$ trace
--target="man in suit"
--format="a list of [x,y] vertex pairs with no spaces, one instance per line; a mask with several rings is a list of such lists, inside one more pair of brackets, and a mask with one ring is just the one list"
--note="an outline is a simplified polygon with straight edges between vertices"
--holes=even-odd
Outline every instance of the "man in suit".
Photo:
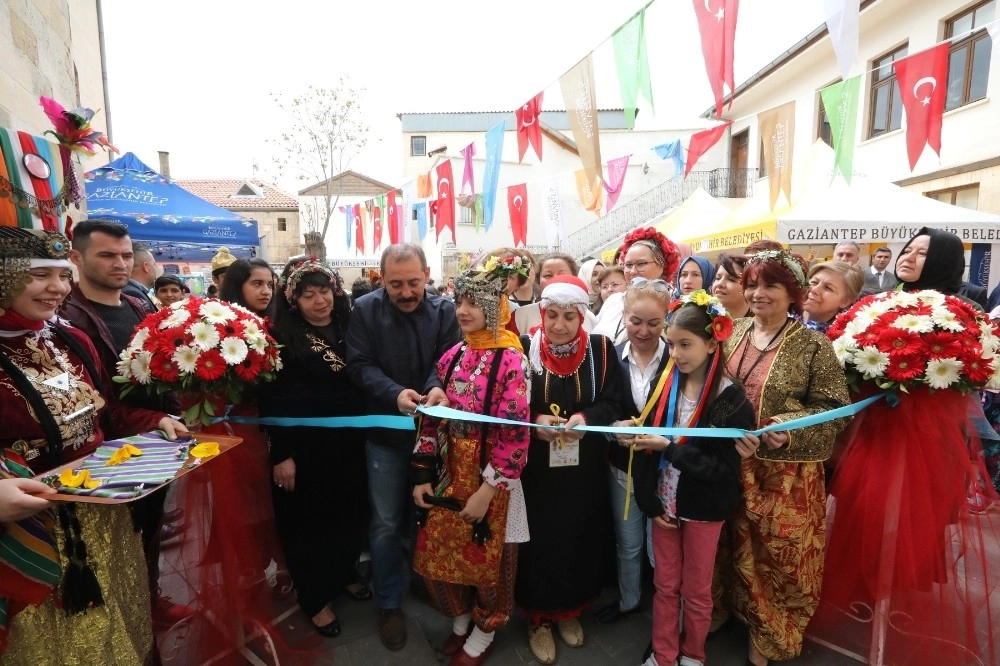
[[899,283],[896,277],[888,268],[892,255],[891,251],[885,247],[880,247],[873,253],[871,265],[865,273],[865,281],[860,296],[862,297],[873,294],[892,290],[896,288]]
[[843,241],[837,245],[834,251],[834,260],[841,261],[852,264],[856,264],[860,261],[861,249],[859,244],[853,241]]

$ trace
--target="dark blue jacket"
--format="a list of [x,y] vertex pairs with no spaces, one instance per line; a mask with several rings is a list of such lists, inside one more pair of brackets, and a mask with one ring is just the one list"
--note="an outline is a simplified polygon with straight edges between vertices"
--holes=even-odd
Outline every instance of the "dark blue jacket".
[[[443,354],[462,339],[453,303],[445,298],[426,294],[414,313],[403,313],[392,304],[383,287],[358,299],[352,311],[346,339],[348,372],[353,382],[364,391],[370,414],[400,415],[395,401],[401,391],[408,388],[425,395],[432,388],[442,386],[435,366]],[[382,430],[370,440],[381,443],[413,446],[414,438],[413,432]]]

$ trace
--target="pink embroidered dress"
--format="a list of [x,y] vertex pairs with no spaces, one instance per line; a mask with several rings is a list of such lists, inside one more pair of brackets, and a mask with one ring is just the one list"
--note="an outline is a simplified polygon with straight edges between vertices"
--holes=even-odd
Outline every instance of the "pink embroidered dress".
[[[486,517],[493,535],[482,547],[471,540],[471,526],[460,519],[457,512],[441,508],[430,509],[425,527],[419,531],[414,567],[417,572],[431,579],[470,585],[494,584],[500,568],[489,565],[493,561],[498,562],[504,543],[521,543],[528,540],[526,512],[520,476],[526,462],[529,439],[528,427],[484,424],[471,421],[450,421],[424,417],[414,455],[414,460],[435,460],[439,471],[438,480],[434,485],[436,494],[464,503],[485,481],[499,490],[491,502]],[[462,343],[442,355],[437,367],[452,408],[468,412],[524,422],[529,420],[529,383],[526,357],[514,348],[475,349]],[[497,355],[501,355],[489,405],[484,404],[490,391],[490,378]],[[480,448],[484,440],[487,448],[484,469],[480,468],[481,457]]]

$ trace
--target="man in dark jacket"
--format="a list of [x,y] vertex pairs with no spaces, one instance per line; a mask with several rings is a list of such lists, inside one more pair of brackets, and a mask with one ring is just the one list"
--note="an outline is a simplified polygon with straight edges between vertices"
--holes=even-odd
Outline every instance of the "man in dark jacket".
[[[415,244],[394,244],[382,252],[381,267],[384,286],[358,299],[353,309],[347,335],[347,369],[355,384],[364,391],[370,414],[414,415],[417,405],[448,404],[436,370],[436,364],[444,352],[462,339],[452,301],[425,293],[425,286],[429,271],[423,250]],[[400,609],[403,592],[403,558],[400,532],[404,525],[410,495],[408,485],[411,455],[414,444],[413,431],[370,430],[366,443],[372,515],[370,538],[380,637],[384,645],[391,650],[401,650],[406,641],[405,621]]]
[[150,297],[149,292],[153,287],[156,277],[156,266],[154,257],[146,245],[134,244],[133,249],[134,262],[130,279],[122,290],[123,294],[139,299],[149,312],[155,312],[157,307]]

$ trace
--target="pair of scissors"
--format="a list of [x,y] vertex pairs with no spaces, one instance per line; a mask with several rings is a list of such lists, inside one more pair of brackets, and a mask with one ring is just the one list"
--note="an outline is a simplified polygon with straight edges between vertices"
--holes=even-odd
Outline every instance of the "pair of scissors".
[[[556,418],[560,418],[561,409],[558,404],[552,403],[550,406],[550,411]],[[560,450],[565,447],[565,441],[561,433],[554,442]]]

